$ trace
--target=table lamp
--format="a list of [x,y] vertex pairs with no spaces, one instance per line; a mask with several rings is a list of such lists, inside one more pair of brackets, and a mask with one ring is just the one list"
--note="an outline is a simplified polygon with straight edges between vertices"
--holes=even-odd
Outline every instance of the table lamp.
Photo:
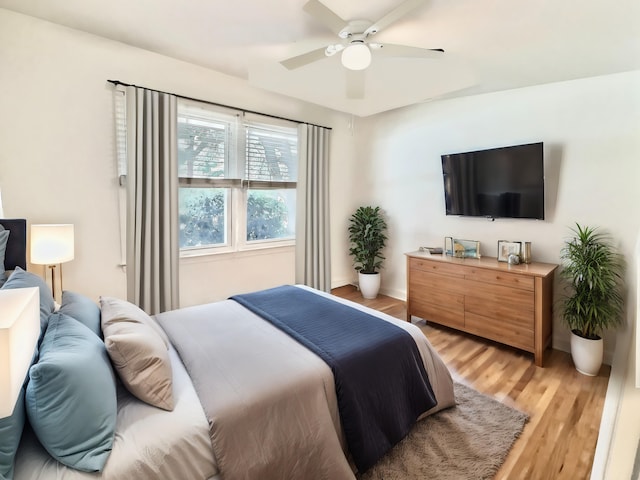
[[0,290],[0,418],[9,417],[12,413],[31,363],[40,332],[39,307],[39,290],[36,286],[31,288],[4,289]]
[[31,225],[31,264],[46,265],[49,269],[51,273],[51,285],[53,297],[57,299],[55,280],[55,271],[57,266],[60,265],[60,291],[62,291],[62,268],[61,264],[70,261],[74,259],[74,224],[40,224],[36,225]]

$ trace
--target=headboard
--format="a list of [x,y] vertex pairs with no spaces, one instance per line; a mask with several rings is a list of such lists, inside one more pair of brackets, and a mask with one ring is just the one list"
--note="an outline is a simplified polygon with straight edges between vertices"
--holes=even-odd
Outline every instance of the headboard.
[[0,223],[5,229],[11,231],[7,240],[4,265],[6,270],[14,270],[16,266],[26,270],[26,243],[27,238],[26,219],[0,219]]

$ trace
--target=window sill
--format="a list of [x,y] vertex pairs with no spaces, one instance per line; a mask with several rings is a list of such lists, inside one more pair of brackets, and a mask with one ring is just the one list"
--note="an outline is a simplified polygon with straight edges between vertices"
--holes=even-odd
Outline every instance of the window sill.
[[194,250],[186,251],[180,253],[180,262],[187,264],[221,261],[236,258],[244,258],[254,256],[258,256],[288,253],[293,253],[295,247],[295,243],[286,243],[288,244],[253,246],[239,250],[212,251],[211,249]]

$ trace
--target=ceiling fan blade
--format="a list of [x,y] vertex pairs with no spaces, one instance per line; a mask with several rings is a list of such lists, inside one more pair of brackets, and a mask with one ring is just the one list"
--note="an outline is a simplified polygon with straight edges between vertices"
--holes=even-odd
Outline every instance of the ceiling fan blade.
[[346,94],[348,99],[364,99],[365,81],[365,70],[346,70]]
[[435,59],[441,58],[444,51],[443,49],[430,49],[400,45],[389,44],[385,43],[386,44],[380,44],[375,48],[373,49],[375,56],[394,57],[420,58]]
[[283,66],[290,70],[298,68],[323,59],[327,58],[326,51],[326,47],[321,47],[323,48],[316,49],[300,55],[289,58],[280,62]]
[[364,32],[366,36],[372,35],[385,28],[402,17],[404,16],[412,10],[425,3],[427,0],[407,0],[401,4],[376,22],[375,22]]
[[318,0],[310,0],[304,5],[303,10],[315,18],[330,30],[336,34],[339,34],[344,29],[347,24],[347,22],[340,17]]

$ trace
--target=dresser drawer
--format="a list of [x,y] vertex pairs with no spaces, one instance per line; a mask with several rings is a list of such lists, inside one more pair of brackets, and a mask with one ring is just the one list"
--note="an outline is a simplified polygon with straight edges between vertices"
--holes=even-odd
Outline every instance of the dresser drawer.
[[535,298],[535,292],[507,286],[492,284],[478,281],[466,280],[464,284],[466,288],[465,294],[467,298],[475,298],[488,304],[503,305],[510,305],[514,308],[520,309],[531,315],[534,310]]
[[410,275],[409,289],[411,295],[429,296],[431,290],[437,290],[461,295],[465,293],[465,286],[464,279],[458,276],[453,276],[438,274],[432,272],[420,270],[411,270]]
[[463,279],[465,272],[465,266],[451,264],[440,261],[433,261],[416,258],[409,258],[409,267],[412,271],[415,270],[424,271],[452,276],[457,276]]
[[528,351],[533,353],[535,344],[533,323],[530,321],[528,326],[523,326],[516,323],[505,322],[495,318],[476,314],[467,311],[465,315],[465,330],[470,333],[474,334]]
[[409,298],[413,301],[417,301],[447,307],[453,310],[458,311],[462,314],[464,307],[464,296],[444,290],[433,288],[427,290],[423,289],[418,289],[411,287],[409,293]]
[[498,301],[488,300],[484,298],[469,296],[465,297],[464,306],[466,315],[472,314],[490,318],[503,325],[509,328],[525,329],[529,330],[533,329],[534,317],[533,302],[526,301],[522,302],[518,301]]
[[492,270],[481,268],[468,268],[465,273],[465,278],[471,280],[487,283],[512,287],[525,290],[534,291],[534,277],[514,273],[504,272],[500,270]]
[[462,297],[460,301],[440,304],[433,303],[420,299],[412,299],[408,307],[410,314],[428,321],[432,321],[436,323],[460,329],[464,327],[464,311]]

